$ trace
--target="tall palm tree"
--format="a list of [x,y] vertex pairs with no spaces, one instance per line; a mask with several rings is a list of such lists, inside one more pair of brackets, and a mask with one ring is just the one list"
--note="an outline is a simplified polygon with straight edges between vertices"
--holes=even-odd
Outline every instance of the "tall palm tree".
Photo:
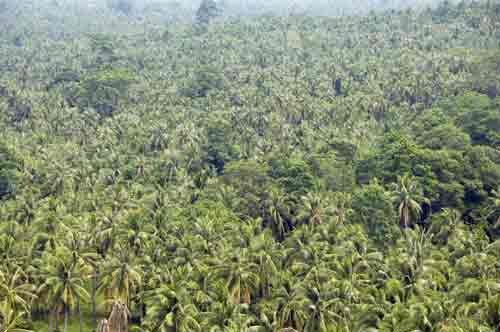
[[371,277],[370,271],[379,268],[377,262],[382,260],[380,254],[376,252],[363,256],[356,253],[347,254],[348,250],[339,257],[333,260],[333,264],[335,273],[335,280],[333,284],[337,290],[337,296],[341,298],[347,304],[358,303],[366,299],[367,294],[363,294],[369,289]]
[[[93,322],[94,327],[97,328],[97,292],[99,281],[99,271],[102,264],[102,257],[98,252],[100,247],[99,230],[96,229],[97,219],[95,214],[90,214],[86,220],[79,225],[81,236],[77,241],[72,241],[75,245],[73,250],[74,254],[73,255],[79,263],[86,266],[89,274],[91,274],[92,281],[91,290],[91,302]],[[74,249],[81,248],[81,251]]]
[[5,302],[0,302],[0,332],[33,332],[30,330],[24,329],[17,327],[23,323],[23,318],[27,312],[17,312],[9,305],[7,301],[3,301]]
[[201,332],[201,327],[197,318],[199,314],[196,306],[189,301],[189,295],[185,288],[180,288],[172,287],[167,284],[145,295],[148,306],[144,326],[149,330],[157,332]]
[[66,247],[57,247],[54,253],[46,253],[38,263],[40,276],[44,281],[37,292],[42,295],[46,300],[48,305],[53,313],[56,313],[62,309],[64,313],[64,332],[68,332],[68,323],[70,312],[75,306],[78,300],[82,299],[86,300],[89,296],[84,287],[84,279],[76,264],[75,265],[70,252]]
[[[74,231],[72,228],[62,225],[62,227],[66,234],[65,243],[71,254],[72,264],[78,267],[82,276],[92,278],[93,285],[92,286],[92,298],[94,318],[94,325],[96,325],[95,305],[94,307],[95,299],[96,270],[99,262],[99,255],[90,248],[88,246],[88,242],[84,237],[83,231],[78,230]],[[82,331],[83,327],[81,307],[81,299],[77,297],[77,310],[79,317],[80,332]]]
[[335,220],[337,224],[343,224],[347,215],[351,212],[350,206],[351,200],[352,198],[350,193],[338,192],[334,194],[333,202],[334,200],[333,212]]
[[291,223],[287,220],[288,212],[287,198],[281,193],[277,190],[273,189],[269,191],[269,197],[266,199],[264,215],[271,224],[271,226],[276,237],[279,241],[283,241],[285,237],[285,234],[291,230]]
[[299,216],[299,219],[304,219],[308,224],[317,225],[322,223],[323,213],[323,202],[322,197],[318,194],[312,193],[308,193],[307,195],[302,197],[303,208]]
[[440,214],[435,216],[432,220],[429,230],[433,235],[433,243],[442,243],[447,244],[449,239],[456,231],[460,224],[462,218],[462,214],[457,210],[445,208]]
[[[143,221],[144,216],[146,213],[146,211],[138,210],[133,212],[128,215],[125,223],[121,224],[117,233],[117,237],[128,244],[129,249],[133,251],[135,255],[139,255],[144,248],[148,242],[154,229],[153,226]],[[148,233],[148,227],[152,228]]]
[[237,304],[243,303],[247,304],[251,304],[251,298],[258,286],[260,281],[257,273],[259,266],[251,261],[247,258],[246,251],[241,251],[234,256],[230,257],[214,268],[213,271],[209,277],[210,280],[215,280],[220,279],[224,280],[226,286],[229,292],[231,298],[230,300]]
[[111,257],[108,261],[104,262],[100,291],[111,297],[113,300],[120,300],[128,306],[129,306],[131,298],[139,288],[143,281],[142,276],[143,274],[142,269],[136,258],[129,253],[127,249],[118,249],[116,256]]
[[52,211],[48,211],[47,215],[44,215],[34,223],[35,234],[33,238],[31,252],[31,257],[37,258],[41,256],[44,250],[49,249],[54,251],[58,243],[57,233],[60,225],[61,225],[60,221],[56,214]]
[[0,271],[0,298],[4,299],[4,300],[14,312],[19,312],[23,311],[28,314],[31,301],[36,297],[35,290],[35,286],[29,283],[27,275],[23,272],[21,268],[17,268],[13,274],[9,277],[2,277],[2,273]]
[[232,332],[231,324],[238,322],[245,321],[249,318],[244,314],[242,314],[239,305],[233,303],[229,301],[224,301],[222,302],[216,302],[211,306],[209,311],[202,313],[202,326],[209,331]]
[[0,259],[4,264],[3,268],[10,269],[12,265],[14,267],[23,262],[25,257],[22,257],[22,255],[19,251],[19,243],[18,239],[20,233],[18,224],[15,222],[10,222],[4,224],[2,228],[0,228],[1,233],[0,238]]
[[307,299],[307,316],[306,323],[304,327],[304,332],[328,332],[332,330],[332,327],[336,327],[340,316],[335,312],[334,308],[339,300],[334,295],[334,293],[325,289],[320,289],[313,287],[306,286],[304,289],[305,295]]
[[295,287],[290,284],[294,281],[285,281],[282,286],[273,292],[273,302],[276,306],[275,313],[274,313],[278,328],[282,329],[289,328],[293,328],[299,331],[302,331],[306,321],[307,298],[299,291],[298,292],[299,287]]
[[252,260],[258,267],[257,273],[259,277],[260,291],[259,297],[265,297],[270,295],[273,284],[275,283],[278,277],[278,267],[281,263],[281,258],[278,251],[276,249],[275,242],[270,232],[264,232],[258,236],[254,236],[251,242],[251,252]]
[[500,187],[496,190],[492,190],[492,194],[491,203],[489,207],[489,211],[487,215],[487,218],[493,218],[493,223],[491,227],[491,231],[496,234],[500,234]]
[[404,296],[404,301],[408,300],[415,292],[421,288],[421,284],[427,281],[423,278],[426,274],[430,279],[442,273],[439,271],[441,263],[432,258],[432,248],[429,233],[419,227],[414,230],[408,230],[405,237],[398,242],[398,247],[388,258],[389,265],[396,269],[389,273],[397,275],[399,279],[403,281],[405,289]]
[[402,176],[398,177],[398,182],[395,187],[393,198],[398,205],[400,227],[404,229],[412,226],[412,223],[418,220],[422,213],[422,209],[419,201],[428,202],[428,200],[423,197],[417,183],[410,175],[407,174]]

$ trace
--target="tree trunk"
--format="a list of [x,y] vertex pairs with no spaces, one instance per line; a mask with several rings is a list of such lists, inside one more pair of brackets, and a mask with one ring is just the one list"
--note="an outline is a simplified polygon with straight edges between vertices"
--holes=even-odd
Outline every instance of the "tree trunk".
[[69,311],[67,305],[65,305],[64,308],[64,330],[62,331],[67,332],[68,332],[68,325]]
[[48,314],[49,322],[49,332],[53,332],[53,314],[51,310],[50,309]]
[[79,318],[79,332],[83,332],[82,316],[81,307],[81,303],[80,298],[78,298],[77,307]]
[[139,300],[140,319],[141,325],[144,319],[144,303],[142,299],[142,296]]
[[98,271],[96,267],[96,271],[95,269],[92,280],[92,312],[94,329],[98,328],[97,327],[97,321],[96,302],[96,298],[98,279]]
[[56,332],[59,332],[60,331],[59,326],[59,310],[60,309],[56,308],[56,318],[55,316],[56,320],[55,318],[56,326]]

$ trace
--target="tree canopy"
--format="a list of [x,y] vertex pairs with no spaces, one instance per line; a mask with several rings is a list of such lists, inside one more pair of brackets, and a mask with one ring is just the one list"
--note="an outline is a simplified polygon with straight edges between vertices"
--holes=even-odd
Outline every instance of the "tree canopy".
[[[500,5],[495,1],[446,1],[433,7],[397,8],[369,12],[370,4],[358,13],[330,16],[327,3],[320,0],[325,15],[307,15],[298,7],[284,8],[280,15],[247,4],[252,15],[235,15],[234,1],[201,1],[187,9],[185,2],[98,1],[0,1],[0,332],[68,332],[129,330],[151,332],[500,332],[500,47]],[[404,2],[381,1],[383,9]]]

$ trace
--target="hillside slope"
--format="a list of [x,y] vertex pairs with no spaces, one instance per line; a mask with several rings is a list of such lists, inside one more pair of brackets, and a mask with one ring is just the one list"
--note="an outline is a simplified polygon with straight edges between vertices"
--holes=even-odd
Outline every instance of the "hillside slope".
[[[71,329],[96,325],[97,317],[108,317],[113,300],[128,304],[130,324],[144,331],[305,332],[393,332],[500,331],[500,3],[492,1],[456,4],[444,3],[433,9],[373,12],[364,16],[320,17],[298,15],[244,17],[228,20],[213,18],[208,24],[160,23],[165,18],[139,20],[104,10],[98,18],[85,12],[73,16],[40,8],[39,15],[16,24],[10,8],[3,12],[0,39],[0,331]],[[72,12],[62,3],[59,11]]]

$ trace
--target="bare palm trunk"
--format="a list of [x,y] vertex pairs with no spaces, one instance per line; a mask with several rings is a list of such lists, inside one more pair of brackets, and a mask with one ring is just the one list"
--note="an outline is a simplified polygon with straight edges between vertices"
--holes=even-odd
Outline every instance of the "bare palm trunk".
[[49,332],[53,332],[53,314],[51,310],[50,309],[48,314],[49,322]]
[[81,302],[79,297],[78,296],[77,309],[79,317],[79,332],[83,332],[82,316],[81,307]]
[[142,299],[142,296],[139,300],[139,305],[140,309],[139,307],[140,313],[140,319],[141,325],[144,319],[144,303]]
[[98,281],[98,271],[97,268],[94,272],[92,280],[92,309],[93,321],[94,329],[98,328],[97,327],[97,321],[96,302],[97,285]]
[[56,330],[57,332],[61,331],[59,329],[59,309],[56,309],[56,318],[55,316],[56,320],[55,320],[56,322]]
[[64,330],[62,331],[67,332],[68,332],[68,327],[69,311],[67,305],[65,305],[64,308]]

